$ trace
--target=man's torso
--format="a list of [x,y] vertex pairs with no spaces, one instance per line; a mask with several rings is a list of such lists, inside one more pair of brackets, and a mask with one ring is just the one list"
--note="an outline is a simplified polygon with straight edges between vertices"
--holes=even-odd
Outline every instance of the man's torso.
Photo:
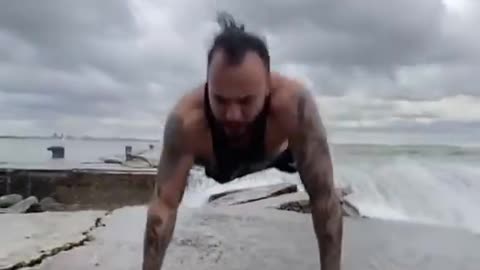
[[255,138],[257,147],[263,149],[248,149],[246,154],[241,158],[237,159],[239,155],[222,150],[222,145],[214,145],[219,143],[214,134],[206,107],[205,90],[203,85],[185,96],[183,102],[187,108],[183,110],[188,113],[188,130],[192,134],[194,162],[196,165],[203,166],[207,175],[220,183],[224,183],[229,182],[239,177],[270,168],[276,168],[285,172],[296,172],[294,165],[293,156],[288,147],[288,137],[283,127],[285,119],[282,115],[282,106],[289,100],[290,92],[295,91],[298,85],[293,82],[284,82],[282,78],[279,78],[277,83],[273,83],[268,106],[268,112],[265,116],[265,124],[263,133],[260,138]]

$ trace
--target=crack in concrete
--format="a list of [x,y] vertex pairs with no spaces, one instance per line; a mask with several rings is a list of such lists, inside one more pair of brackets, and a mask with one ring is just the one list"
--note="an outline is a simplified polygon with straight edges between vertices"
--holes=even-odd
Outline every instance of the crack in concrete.
[[68,251],[73,249],[77,247],[84,246],[88,242],[95,240],[90,234],[91,232],[100,227],[107,226],[101,221],[106,217],[110,215],[114,211],[112,210],[108,211],[101,217],[96,218],[93,226],[92,226],[82,233],[84,237],[80,240],[76,242],[67,243],[61,246],[48,250],[42,250],[41,255],[35,258],[20,262],[12,266],[5,268],[1,268],[0,270],[17,270],[22,268],[31,267],[35,266],[40,264],[47,258],[53,257],[61,252]]

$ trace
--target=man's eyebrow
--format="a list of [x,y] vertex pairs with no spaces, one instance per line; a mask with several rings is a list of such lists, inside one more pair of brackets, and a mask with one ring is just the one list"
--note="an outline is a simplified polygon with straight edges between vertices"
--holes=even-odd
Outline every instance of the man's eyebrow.
[[220,94],[215,94],[213,95],[215,98],[222,99],[226,99],[228,98]]
[[232,100],[242,100],[254,97],[254,94],[247,94],[239,96],[233,97],[224,96],[220,94],[215,93],[214,96],[216,98]]
[[245,99],[254,97],[254,94],[248,94],[238,97],[238,99]]

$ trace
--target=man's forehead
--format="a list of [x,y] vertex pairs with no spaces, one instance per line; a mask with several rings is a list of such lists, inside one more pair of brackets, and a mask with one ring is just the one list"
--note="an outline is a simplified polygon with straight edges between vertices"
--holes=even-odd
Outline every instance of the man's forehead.
[[230,87],[215,87],[211,88],[211,93],[215,96],[221,97],[227,99],[240,99],[255,96],[260,95],[265,92],[261,89],[259,88],[244,88],[233,85]]
[[235,95],[238,96],[242,92],[247,93],[254,92],[258,92],[258,90],[262,90],[268,87],[268,83],[269,77],[266,72],[262,62],[258,62],[251,57],[249,60],[246,54],[242,61],[238,63],[229,63],[228,61],[218,62],[212,61],[212,65],[210,66],[209,77],[209,85],[212,91],[223,95],[234,94],[231,92],[236,92]]
[[234,65],[250,64],[263,66],[263,61],[261,57],[255,52],[251,50],[246,50],[243,54],[239,55],[231,55],[224,49],[220,48],[213,53],[211,61],[211,66],[221,66],[225,65],[229,66]]
[[221,75],[226,75],[225,73],[239,73],[246,73],[244,72],[256,73],[263,76],[267,74],[265,66],[262,60],[259,55],[252,51],[248,51],[241,55],[229,56],[224,50],[220,50],[214,53],[209,67],[209,74],[214,76]]

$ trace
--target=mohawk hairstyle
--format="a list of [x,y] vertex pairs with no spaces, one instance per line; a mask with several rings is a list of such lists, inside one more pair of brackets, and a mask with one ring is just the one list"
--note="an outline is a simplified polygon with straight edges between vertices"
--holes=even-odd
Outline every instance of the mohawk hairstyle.
[[245,31],[245,26],[236,22],[232,15],[226,12],[219,12],[217,15],[217,22],[221,28],[221,31],[215,37],[212,45],[208,53],[208,66],[210,65],[214,52],[218,49],[222,49],[228,58],[229,64],[234,65],[241,63],[246,53],[252,51],[259,55],[262,60],[267,71],[270,71],[270,55],[266,43],[261,38],[254,34]]

